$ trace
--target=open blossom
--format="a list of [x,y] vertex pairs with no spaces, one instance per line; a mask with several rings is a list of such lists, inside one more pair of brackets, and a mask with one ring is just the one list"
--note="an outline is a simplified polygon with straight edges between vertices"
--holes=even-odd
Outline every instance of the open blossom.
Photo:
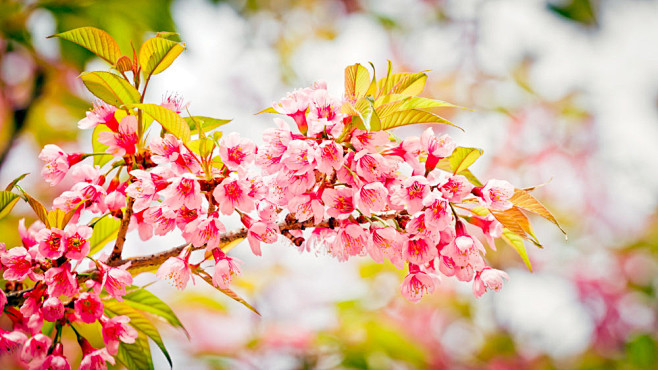
[[183,97],[180,95],[175,93],[171,93],[163,97],[162,101],[161,106],[173,111],[179,114],[183,112],[189,105],[189,103],[185,103]]
[[324,217],[325,208],[314,193],[310,193],[297,196],[290,200],[288,204],[288,208],[298,221],[302,222],[312,218],[316,224],[321,222]]
[[107,152],[115,156],[121,157],[127,154],[134,154],[136,150],[136,145],[138,141],[137,132],[137,119],[134,115],[129,115],[124,117],[119,124],[117,132],[113,132],[105,131],[100,133],[98,139],[99,142],[108,146]]
[[127,270],[130,264],[125,264],[119,267],[111,267],[101,262],[98,262],[99,269],[102,277],[102,285],[109,294],[119,301],[122,301],[122,296],[126,294],[126,287],[132,284],[133,281],[132,276]]
[[138,333],[132,326],[128,325],[131,319],[127,316],[121,315],[113,317],[110,319],[104,316],[101,317],[102,333],[103,339],[108,353],[113,356],[117,354],[119,345],[120,342],[129,343],[134,343],[138,335]]
[[424,131],[420,138],[420,142],[423,149],[428,152],[428,158],[427,163],[431,167],[430,170],[434,168],[439,159],[449,156],[453,152],[456,147],[456,145],[450,136],[446,134],[437,138],[434,133],[431,127]]
[[3,275],[3,279],[11,281],[24,281],[27,276],[34,277],[34,274],[32,270],[32,257],[24,247],[15,247],[2,254],[0,260],[5,268]]
[[0,355],[12,352],[17,349],[21,347],[27,340],[27,336],[23,333],[17,330],[9,332],[5,331],[0,328]]
[[51,338],[43,334],[39,333],[32,337],[27,340],[24,345],[20,354],[21,361],[28,362],[35,360],[44,360],[47,355],[52,342]]
[[375,153],[371,153],[366,150],[358,151],[354,156],[354,166],[356,174],[360,176],[368,182],[382,181],[393,173],[395,169],[395,167],[392,162],[385,158],[381,154]]
[[104,124],[112,131],[116,132],[118,129],[118,123],[115,117],[115,113],[117,108],[102,101],[98,101],[93,103],[93,109],[87,112],[86,113],[86,117],[82,119],[78,122],[78,127],[81,129],[90,129],[100,124]]
[[345,226],[340,228],[339,230],[334,244],[328,247],[330,248],[329,252],[333,255],[340,261],[345,261],[350,258],[348,257],[364,255],[368,241],[368,234],[360,225],[350,223]]
[[235,208],[239,209],[244,212],[251,212],[254,208],[254,200],[249,196],[250,188],[250,184],[236,176],[231,176],[226,178],[217,186],[213,192],[214,199],[218,202],[220,211],[224,214],[228,215],[232,214]]
[[512,207],[514,205],[508,200],[514,195],[514,187],[508,182],[504,180],[498,180],[492,179],[487,182],[485,186],[481,190],[481,198],[485,207],[496,210],[503,211]]
[[472,216],[469,222],[481,228],[486,240],[488,244],[491,249],[496,250],[494,238],[500,238],[502,235],[503,227],[501,223],[497,221],[493,215],[491,213],[485,217],[476,216]]
[[225,254],[219,249],[217,248],[212,250],[215,260],[215,266],[212,281],[214,285],[222,289],[228,289],[231,281],[234,276],[240,275],[241,271],[238,263],[242,263],[241,260],[230,257]]
[[413,272],[410,264],[410,273],[406,276],[401,285],[401,294],[407,299],[412,302],[417,302],[426,294],[431,294],[435,288],[435,278],[434,278],[425,272],[421,271],[416,266]]
[[309,95],[312,90],[307,88],[308,89],[298,89],[288,94],[287,96],[277,103],[273,103],[273,108],[280,113],[285,114],[294,119],[301,133],[306,134],[308,130],[308,125],[306,119],[306,111],[308,108],[310,102]]
[[330,174],[333,170],[337,170],[344,164],[344,151],[342,146],[332,140],[325,140],[319,147],[317,154],[317,170],[325,174]]
[[104,306],[98,295],[92,292],[85,292],[80,294],[79,298],[75,302],[74,306],[76,315],[80,320],[86,323],[92,323],[99,319],[102,315]]
[[133,170],[129,173],[135,179],[126,189],[126,194],[135,199],[133,206],[134,212],[139,212],[149,207],[153,201],[159,199],[158,191],[163,189],[158,189],[150,172],[139,170]]
[[318,149],[315,143],[311,144],[304,140],[293,140],[288,143],[288,146],[281,158],[281,162],[291,171],[297,173],[305,173],[312,170],[316,167],[316,159],[318,155]]
[[355,192],[354,199],[354,204],[364,215],[369,217],[372,212],[378,212],[383,211],[386,207],[388,196],[388,191],[381,182],[373,182],[363,186]]
[[347,218],[355,209],[353,202],[354,189],[349,187],[344,188],[330,189],[325,189],[322,195],[322,200],[327,208],[327,213],[330,217],[341,218]]
[[414,264],[421,265],[431,261],[438,256],[438,252],[434,245],[429,243],[425,238],[414,238],[409,240],[405,243],[405,247],[403,250],[403,255],[406,260]]
[[179,255],[168,259],[159,267],[156,273],[156,276],[161,279],[166,279],[178,289],[181,290],[185,288],[189,280],[192,276],[192,274],[189,263],[190,252],[189,248],[184,248]]
[[452,215],[449,207],[449,203],[436,191],[432,191],[423,201],[423,204],[426,208],[424,213],[425,215],[425,223],[429,226],[435,229],[441,230],[447,227],[452,222]]
[[78,286],[76,278],[71,272],[71,267],[69,261],[61,266],[48,269],[45,274],[45,281],[48,287],[48,295],[58,297],[61,295],[72,297],[78,292]]
[[465,197],[469,195],[474,187],[465,176],[459,175],[451,175],[442,171],[434,170],[428,177],[432,186],[432,181],[433,175],[438,174],[436,183],[444,198],[451,202],[461,202]]
[[255,221],[251,219],[248,215],[243,215],[241,218],[243,223],[248,229],[248,234],[247,238],[251,249],[254,254],[259,256],[261,255],[260,242],[273,243],[277,241],[280,232],[279,227],[274,221],[274,217],[268,214],[267,207],[263,209],[259,209],[259,214],[263,214],[266,216],[263,220]]
[[165,235],[174,229],[176,225],[176,212],[166,207],[160,206],[155,206],[145,210],[143,215],[145,221],[153,225],[154,225],[154,233],[157,235]]
[[39,159],[43,160],[46,163],[42,169],[41,174],[45,181],[49,183],[52,186],[57,185],[64,178],[71,166],[81,161],[83,156],[80,154],[68,154],[56,145],[52,144],[47,144],[42,150],[39,155]]
[[402,238],[395,228],[391,227],[371,227],[370,232],[370,236],[367,248],[369,254],[375,261],[379,263],[383,262],[383,258],[387,258],[397,266],[399,265],[396,263],[402,259],[402,251],[401,244]]
[[149,147],[152,153],[151,159],[157,164],[164,164],[177,161],[181,155],[181,153],[184,148],[182,145],[182,141],[171,134],[167,133],[162,138],[158,137],[154,138],[150,141]]
[[430,187],[427,179],[422,176],[413,176],[404,180],[401,185],[394,190],[391,195],[391,202],[396,205],[401,206],[405,206],[408,212],[412,214],[420,211],[423,207],[423,200],[427,197],[430,192]]
[[509,276],[506,272],[499,270],[490,268],[486,268],[481,272],[480,277],[487,288],[495,291],[499,291],[502,287],[503,279],[509,280]]
[[369,152],[375,152],[378,147],[387,144],[389,136],[385,131],[367,131],[356,129],[352,135],[351,142],[354,147],[356,151],[366,150]]
[[217,213],[215,213],[204,219],[198,218],[188,223],[183,232],[183,236],[188,243],[192,243],[196,247],[202,247],[205,243],[207,251],[219,246],[221,239],[221,235],[225,232],[225,228],[219,219]]
[[202,199],[202,195],[200,190],[200,186],[194,174],[186,173],[179,177],[176,177],[170,180],[171,182],[169,186],[159,193],[165,198],[162,204],[172,209],[178,209],[183,206],[192,209],[198,209],[201,207]]
[[220,139],[218,149],[220,158],[229,170],[237,170],[239,166],[252,162],[255,157],[256,147],[254,143],[250,140],[242,137],[237,133],[230,133],[230,134]]
[[86,257],[90,250],[90,244],[89,239],[91,238],[93,230],[89,226],[70,224],[65,228],[64,235],[64,242],[67,258],[80,260]]

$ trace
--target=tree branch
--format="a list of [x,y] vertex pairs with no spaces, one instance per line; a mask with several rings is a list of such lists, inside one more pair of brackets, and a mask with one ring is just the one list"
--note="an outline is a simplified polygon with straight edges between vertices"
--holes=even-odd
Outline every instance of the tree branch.
[[133,213],[133,206],[135,199],[131,197],[128,197],[127,205],[121,221],[120,227],[114,247],[112,252],[110,256],[107,261],[109,265],[115,265],[115,262],[121,260],[121,256],[131,218]]

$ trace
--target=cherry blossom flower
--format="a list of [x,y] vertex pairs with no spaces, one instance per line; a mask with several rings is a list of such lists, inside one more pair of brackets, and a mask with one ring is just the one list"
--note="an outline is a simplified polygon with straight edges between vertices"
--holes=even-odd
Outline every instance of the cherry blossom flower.
[[373,182],[363,186],[356,191],[354,195],[354,204],[364,215],[369,217],[372,212],[378,212],[383,211],[386,207],[388,195],[388,191],[381,182]]
[[243,223],[248,229],[247,238],[251,249],[254,254],[259,256],[261,255],[260,242],[273,243],[277,241],[280,231],[278,225],[273,221],[273,217],[266,214],[269,212],[258,209],[260,214],[266,213],[265,219],[258,221],[254,221],[247,215],[242,215],[241,219]]
[[214,248],[213,251],[215,262],[215,266],[212,281],[214,285],[222,289],[228,289],[231,281],[234,276],[240,275],[241,271],[239,265],[242,261],[228,256],[218,248]]
[[42,150],[39,155],[39,159],[43,160],[46,163],[42,169],[41,174],[45,181],[49,183],[52,187],[56,185],[65,177],[71,166],[81,161],[83,158],[81,154],[68,154],[56,145],[52,144],[47,144]]
[[48,351],[52,343],[52,339],[43,334],[39,333],[28,339],[23,346],[20,355],[20,359],[26,363],[35,360],[39,362],[43,361],[48,354]]
[[413,238],[406,241],[405,246],[403,250],[403,255],[406,260],[414,264],[422,265],[432,260],[438,256],[438,252],[434,245],[429,243],[425,238]]
[[111,267],[101,262],[96,262],[102,277],[102,287],[104,287],[106,291],[118,301],[123,301],[122,296],[126,294],[126,287],[132,284],[133,280],[132,275],[127,270],[129,263],[123,265],[119,267]]
[[410,264],[410,273],[406,276],[401,285],[401,294],[408,300],[415,303],[419,301],[425,294],[431,294],[435,288],[435,278],[434,278],[425,272],[421,271],[417,267],[413,268]]
[[489,214],[485,217],[475,216],[477,215],[472,216],[469,222],[481,228],[487,242],[487,243],[491,249],[496,250],[494,238],[500,238],[502,235],[503,227],[501,223],[496,220],[492,214]]
[[135,212],[139,212],[149,207],[153,201],[159,199],[158,191],[163,189],[162,188],[158,189],[156,186],[151,173],[141,170],[133,170],[129,173],[135,179],[125,190],[127,195],[135,199],[133,205],[133,209]]
[[137,129],[137,118],[133,115],[124,116],[119,124],[117,132],[112,132],[104,131],[99,134],[98,141],[99,142],[108,146],[107,152],[115,156],[122,157],[127,154],[135,154],[136,150],[135,146],[138,142]]
[[65,295],[72,298],[78,291],[78,286],[76,278],[71,272],[71,264],[68,262],[60,266],[48,269],[45,274],[45,281],[48,287],[48,295],[52,297],[58,297],[62,295]]
[[330,253],[340,261],[346,261],[350,257],[363,255],[366,250],[365,248],[368,242],[368,233],[358,224],[349,223],[339,229],[334,244],[328,247]]
[[306,119],[306,111],[310,103],[309,98],[310,89],[299,89],[290,93],[280,101],[276,103],[273,103],[273,108],[278,112],[289,116],[294,119],[301,133],[306,134],[308,129],[308,125]]
[[54,347],[52,354],[48,355],[42,365],[41,365],[43,369],[56,370],[70,370],[70,366],[67,360],[63,355],[63,345],[60,343],[56,343]]
[[192,243],[196,247],[200,247],[206,244],[206,249],[210,250],[219,246],[221,239],[221,235],[225,232],[225,228],[218,218],[217,212],[205,218],[198,218],[190,222],[185,228],[183,232],[183,236],[188,243]]
[[119,125],[115,117],[116,107],[108,104],[99,100],[93,103],[93,109],[85,113],[87,116],[78,122],[78,127],[81,129],[90,129],[100,124],[104,124],[112,131],[117,132]]
[[337,170],[344,164],[344,151],[342,146],[332,140],[328,140],[320,144],[317,154],[317,170],[325,174],[331,174],[332,170]]
[[316,224],[320,223],[324,218],[325,208],[315,194],[310,193],[297,196],[292,199],[288,202],[288,208],[298,221],[302,222],[312,218]]
[[107,366],[106,361],[113,365],[115,364],[115,360],[108,352],[106,348],[97,349],[91,346],[91,344],[84,338],[78,339],[83,353],[83,357],[79,366],[79,370],[106,370]]
[[70,224],[65,228],[64,235],[64,244],[66,251],[66,258],[81,260],[89,254],[90,248],[90,244],[89,239],[91,238],[93,230],[89,226]]
[[407,211],[412,214],[420,211],[423,207],[423,200],[427,197],[430,192],[430,187],[427,179],[422,176],[413,176],[402,181],[402,184],[395,189],[391,194],[391,203],[400,206],[406,206]]
[[182,290],[185,288],[192,275],[191,269],[189,264],[190,250],[189,248],[184,248],[179,255],[168,259],[159,267],[156,273],[156,276],[161,279],[165,279],[172,283],[177,289]]
[[131,319],[127,316],[121,315],[110,318],[105,317],[107,316],[102,316],[100,321],[102,326],[102,334],[106,349],[109,354],[115,356],[118,352],[119,342],[130,343],[134,343],[136,338],[138,337],[138,333],[132,326],[128,325]]
[[99,319],[102,315],[104,306],[98,295],[92,292],[85,292],[80,294],[79,298],[75,300],[74,307],[76,315],[80,320],[86,323],[92,323]]
[[354,156],[354,165],[356,174],[360,176],[368,182],[384,181],[386,177],[391,175],[395,169],[395,168],[392,162],[385,158],[381,154],[375,153],[371,153],[366,150],[358,151]]
[[27,340],[27,336],[23,333],[17,330],[9,332],[2,329],[0,329],[0,355],[12,352],[17,349],[21,347]]
[[166,235],[175,228],[176,224],[176,220],[177,214],[172,210],[166,207],[160,206],[156,206],[146,209],[143,214],[145,222],[149,223],[154,225],[154,231],[155,235]]
[[281,161],[288,170],[297,174],[300,174],[308,172],[312,170],[316,167],[316,159],[318,156],[318,149],[315,143],[311,144],[304,140],[293,140],[288,143],[286,150],[281,157]]
[[421,203],[426,207],[424,214],[425,216],[425,223],[430,227],[437,230],[441,230],[447,227],[452,221],[452,215],[449,207],[449,203],[436,191],[432,191]]
[[202,197],[200,190],[200,186],[195,175],[187,173],[179,177],[176,177],[170,180],[170,185],[159,193],[165,198],[162,204],[172,209],[178,209],[183,206],[192,209],[198,209],[201,207]]
[[[431,185],[437,185],[444,198],[451,202],[456,203],[463,201],[471,192],[474,187],[467,178],[461,175],[450,175],[442,171],[436,170],[431,172],[428,176]],[[436,181],[432,180],[436,177]],[[433,184],[434,181],[437,184]]]
[[231,176],[226,178],[217,186],[213,192],[214,199],[217,201],[220,210],[224,215],[231,215],[236,208],[244,212],[251,212],[254,208],[254,200],[248,195],[250,190],[250,184],[236,176]]
[[62,303],[58,297],[53,296],[44,301],[41,311],[44,319],[50,322],[54,322],[58,320],[63,317],[64,313],[64,307]]
[[3,279],[11,281],[20,281],[25,280],[26,277],[34,278],[34,273],[32,270],[32,255],[23,247],[15,247],[2,254],[0,260],[5,268],[3,275]]
[[426,170],[430,171],[433,170],[440,159],[448,156],[453,152],[456,147],[456,145],[450,136],[446,134],[438,138],[435,135],[431,127],[424,131],[420,138],[421,147],[429,154],[426,163]]
[[365,150],[372,153],[376,151],[377,147],[387,144],[389,136],[385,131],[367,131],[356,129],[352,134],[351,143],[354,147],[356,151],[360,151]]
[[179,114],[183,112],[189,105],[189,103],[184,103],[183,97],[178,94],[174,93],[170,93],[164,97],[160,105]]
[[327,208],[327,213],[330,217],[341,218],[347,218],[354,210],[353,197],[354,193],[354,189],[350,187],[344,187],[346,188],[330,189],[325,189],[322,195],[322,200]]
[[400,245],[402,239],[400,234],[392,227],[371,227],[370,232],[370,236],[367,248],[369,254],[375,261],[379,263],[383,262],[383,258],[387,258],[395,264],[398,261],[402,259],[402,250]]
[[218,151],[223,164],[226,165],[229,170],[237,170],[239,166],[252,162],[255,157],[256,145],[250,140],[242,137],[237,133],[230,133],[230,134],[220,139],[219,143]]
[[509,280],[509,276],[506,272],[499,270],[491,268],[484,268],[480,273],[480,277],[486,288],[491,290],[498,291],[502,288],[503,279]]
[[503,211],[512,207],[514,205],[508,200],[514,195],[514,187],[508,182],[504,180],[499,180],[493,179],[488,181],[484,187],[479,190],[481,194],[481,198],[485,207],[495,210]]

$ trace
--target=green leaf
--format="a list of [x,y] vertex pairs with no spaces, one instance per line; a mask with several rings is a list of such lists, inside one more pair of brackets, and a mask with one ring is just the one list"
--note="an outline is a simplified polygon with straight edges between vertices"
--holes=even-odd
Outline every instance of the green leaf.
[[190,149],[195,153],[199,155],[204,158],[210,154],[214,148],[214,143],[212,139],[205,137],[199,139],[190,141],[187,145],[189,149]]
[[445,119],[433,113],[416,109],[410,109],[412,110],[398,111],[387,116],[381,119],[382,126],[382,130],[385,130],[412,124],[425,123],[438,123],[447,124],[459,128],[459,127]]
[[567,238],[567,234],[562,228],[559,224],[557,220],[548,209],[545,208],[539,201],[526,191],[522,189],[516,189],[514,194],[509,200],[515,205],[522,209],[539,215],[550,221],[556,225],[562,232],[565,236],[565,240]]
[[502,239],[509,245],[516,250],[519,255],[527,266],[528,270],[532,272],[532,268],[522,237],[514,233],[508,229],[504,227],[502,235]]
[[358,63],[347,67],[345,70],[345,95],[348,100],[354,101],[365,95],[370,86],[370,78],[368,70]]
[[483,153],[482,149],[474,148],[457,147],[453,152],[448,158],[452,172],[456,174],[465,170],[479,158]]
[[144,289],[138,289],[128,293],[123,297],[125,304],[139,310],[153,314],[165,320],[174,327],[181,328],[189,338],[189,334],[175,314],[168,305],[152,293]]
[[232,121],[231,119],[220,119],[208,117],[200,116],[193,116],[191,117],[185,117],[184,119],[187,123],[192,135],[199,134],[198,125],[200,125],[203,132],[206,133],[218,127],[228,123]]
[[90,241],[90,249],[89,256],[99,251],[109,242],[113,240],[117,237],[121,223],[121,220],[115,218],[110,216],[103,217],[93,224],[93,232]]
[[269,107],[267,108],[266,108],[257,113],[256,114],[256,115],[264,113],[270,113],[279,114],[278,110],[277,112],[273,107]]
[[156,37],[167,39],[173,41],[177,41],[174,39],[178,39],[179,38],[179,34],[175,32],[173,32],[161,31],[156,34]]
[[188,123],[175,112],[159,105],[153,104],[132,104],[127,107],[140,109],[145,113],[161,124],[164,129],[165,129],[176,137],[180,139],[185,143],[190,141],[191,134]]
[[24,198],[32,208],[39,219],[39,220],[45,224],[47,228],[50,228],[51,226],[48,219],[48,211],[42,203],[35,199],[27,193],[21,188],[17,186],[17,187],[22,193]]
[[378,82],[378,86],[380,86],[380,91],[379,96],[391,94],[403,94],[409,96],[415,96],[419,94],[423,91],[427,78],[426,74],[422,72],[416,73],[408,73],[399,73],[391,74],[384,79],[380,79]]
[[5,189],[6,191],[10,191],[15,187],[17,183],[27,176],[30,173],[24,173],[13,180]]
[[[98,140],[101,132],[113,132],[105,125],[97,125],[94,129],[92,133],[92,148],[95,153],[104,153],[108,149],[108,145],[102,143]],[[93,159],[94,165],[103,166],[114,158],[112,155],[108,154],[106,155],[95,155]]]
[[11,211],[16,204],[20,199],[19,195],[8,191],[0,191],[0,219],[6,217]]
[[140,102],[141,97],[139,92],[127,81],[120,76],[109,72],[99,71],[93,72],[84,72],[79,76],[89,91],[97,97],[109,104],[119,108],[126,105]]
[[157,74],[162,72],[171,65],[176,58],[180,55],[185,48],[184,44],[180,44],[162,37],[153,37],[155,38],[148,39],[140,48],[138,60],[143,73],[147,77],[151,75]]
[[149,370],[154,369],[148,338],[143,332],[138,332],[138,336],[134,343],[128,343],[120,342],[117,354],[115,358],[128,369]]
[[114,66],[121,55],[120,48],[115,40],[109,34],[102,30],[92,27],[83,27],[50,36],[48,38],[56,37],[73,42],[87,49]]
[[41,329],[41,333],[49,337],[50,337],[55,327],[55,322],[51,322],[44,320],[43,323],[43,325]]
[[212,278],[208,274],[204,275],[199,275],[205,281],[216,289],[235,301],[240,303],[261,317],[261,314],[252,306],[245,300],[236,293],[230,289],[223,289],[215,286],[212,282]]
[[172,365],[171,358],[162,340],[158,330],[148,318],[141,312],[130,306],[125,303],[114,300],[109,300],[104,302],[104,306],[105,312],[108,317],[123,315],[130,318],[130,325],[136,329],[136,330],[145,334],[154,341],[161,350],[167,359],[171,367]]
[[371,97],[364,97],[359,99],[355,107],[362,122],[366,130],[375,131],[381,130],[381,122],[379,116],[376,111]]

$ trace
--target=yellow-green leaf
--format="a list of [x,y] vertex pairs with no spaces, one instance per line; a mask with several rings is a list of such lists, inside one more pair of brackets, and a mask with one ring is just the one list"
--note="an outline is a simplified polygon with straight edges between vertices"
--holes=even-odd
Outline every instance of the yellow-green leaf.
[[[94,129],[92,133],[92,148],[95,153],[104,153],[108,149],[108,145],[102,144],[98,139],[101,132],[112,132],[106,125],[97,125]],[[94,155],[93,162],[94,160],[94,165],[103,166],[115,157],[111,156],[113,155],[108,154],[106,155]]]
[[109,104],[119,107],[139,102],[141,97],[139,92],[127,81],[120,76],[109,72],[99,71],[93,72],[84,72],[79,76],[89,91],[97,97]]
[[473,148],[457,147],[453,152],[448,158],[452,172],[456,174],[463,171],[467,169],[483,154],[482,150],[477,148]]
[[542,247],[535,235],[529,220],[525,214],[517,207],[513,207],[504,211],[496,211],[492,210],[491,212],[496,219],[506,228],[525,239],[529,240],[538,247]]
[[398,111],[387,116],[381,119],[382,126],[381,130],[385,130],[403,126],[412,124],[425,123],[439,123],[446,124],[460,128],[459,127],[445,119],[433,113],[421,110],[411,109],[412,110]]
[[191,133],[187,122],[179,115],[175,112],[167,108],[154,104],[132,104],[127,107],[140,109],[145,113],[161,124],[163,128],[176,137],[180,139],[185,143],[189,142],[191,137]]
[[241,297],[236,293],[230,289],[223,289],[215,286],[212,282],[212,278],[207,275],[199,275],[209,284],[230,298],[240,303],[249,309],[253,312],[260,316],[260,314],[257,310]]
[[185,45],[160,37],[155,37],[147,40],[141,47],[139,53],[139,64],[144,75],[147,76],[160,73],[170,66],[173,62],[182,52],[185,48]]
[[102,30],[92,27],[83,27],[50,36],[48,38],[56,37],[73,42],[87,49],[114,66],[121,55],[120,48],[115,40],[109,34]]
[[4,218],[9,214],[20,198],[17,194],[7,191],[0,191],[0,219]]
[[384,79],[380,79],[377,86],[381,86],[379,95],[398,94],[403,94],[409,96],[415,96],[419,94],[423,91],[427,78],[426,74],[422,72],[417,73],[399,73],[391,74]]
[[148,338],[144,333],[138,331],[138,336],[134,343],[128,343],[120,342],[116,359],[128,369],[145,370],[150,370],[154,369]]
[[189,334],[183,325],[170,307],[164,302],[152,293],[145,289],[139,288],[126,294],[123,298],[126,304],[134,308],[157,316],[167,321],[171,325],[178,328],[181,328],[188,337],[189,339]]
[[220,119],[208,117],[200,116],[194,116],[190,117],[185,117],[184,119],[187,123],[192,134],[192,135],[199,134],[199,124],[203,132],[206,133],[218,127],[228,123],[232,121],[231,119]]
[[565,236],[565,238],[568,237],[566,233],[559,224],[557,220],[548,209],[542,205],[539,201],[526,191],[522,189],[516,189],[514,194],[509,200],[514,204],[520,208],[527,211],[537,214],[545,218],[555,224],[562,232]]
[[364,96],[370,86],[370,78],[368,70],[359,63],[349,66],[345,69],[345,95],[348,100],[354,101],[358,98]]
[[13,180],[5,189],[6,191],[10,191],[15,187],[17,183],[26,177],[29,173],[24,173]]
[[264,113],[272,113],[276,114],[280,113],[273,108],[274,107],[269,107],[267,108],[266,108],[257,113],[256,114],[256,115]]
[[508,229],[504,228],[502,234],[502,239],[509,245],[516,250],[519,255],[527,266],[528,270],[532,272],[532,268],[522,237],[512,232]]
[[93,224],[93,232],[90,241],[90,256],[100,250],[109,242],[115,239],[118,234],[121,222],[120,220],[110,216],[103,217]]

